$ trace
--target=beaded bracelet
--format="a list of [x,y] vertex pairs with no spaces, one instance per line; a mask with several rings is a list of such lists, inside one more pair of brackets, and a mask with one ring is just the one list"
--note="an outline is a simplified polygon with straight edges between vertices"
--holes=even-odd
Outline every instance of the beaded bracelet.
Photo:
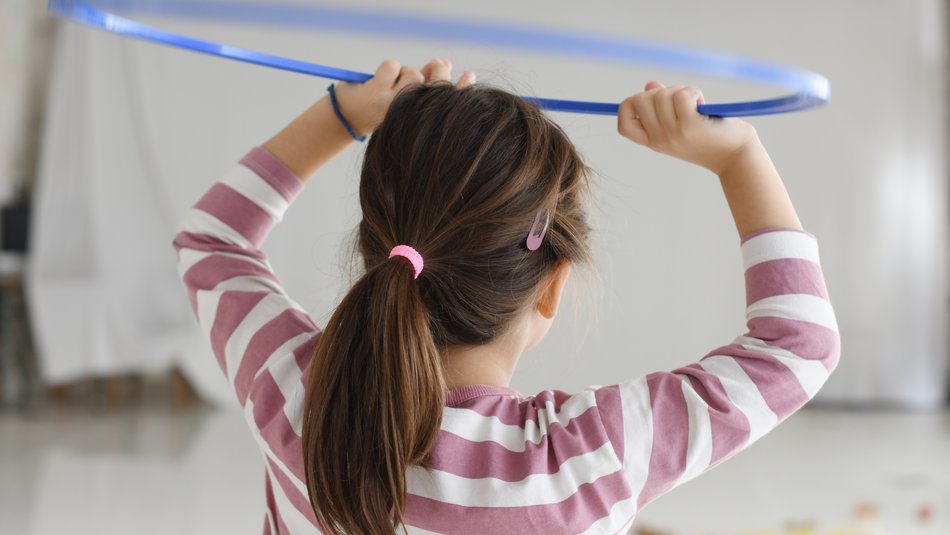
[[343,115],[339,107],[335,93],[335,84],[331,84],[327,89],[329,93],[334,112],[353,139],[362,142],[366,140],[367,136],[358,136]]

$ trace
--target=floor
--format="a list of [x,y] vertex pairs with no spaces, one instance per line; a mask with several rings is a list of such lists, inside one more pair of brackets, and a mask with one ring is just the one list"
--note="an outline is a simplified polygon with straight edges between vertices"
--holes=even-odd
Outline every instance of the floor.
[[[258,454],[239,413],[214,410],[199,404],[178,412],[162,407],[105,411],[46,409],[29,416],[0,411],[0,533],[23,535],[86,534],[260,534],[262,522],[262,470]],[[640,515],[635,529],[640,534],[706,535],[950,535],[950,412],[917,413],[805,410],[749,450],[706,475],[678,489],[646,508]]]

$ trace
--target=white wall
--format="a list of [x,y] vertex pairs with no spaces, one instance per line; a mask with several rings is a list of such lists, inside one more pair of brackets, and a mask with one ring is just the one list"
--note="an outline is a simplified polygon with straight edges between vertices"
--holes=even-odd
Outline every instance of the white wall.
[[[947,369],[947,309],[945,15],[938,0],[776,2],[759,0],[635,2],[617,0],[590,5],[492,1],[447,4],[418,0],[400,3],[428,13],[480,16],[719,49],[815,70],[830,77],[835,99],[829,109],[753,120],[786,180],[806,227],[821,240],[825,272],[841,326],[844,352],[841,366],[820,396],[827,401],[875,401],[927,406],[942,398]],[[742,277],[735,231],[714,176],[642,149],[617,136],[612,118],[556,115],[597,171],[594,216],[599,283],[573,285],[576,303],[564,311],[551,335],[522,362],[513,385],[526,394],[550,387],[573,390],[685,364],[730,341],[743,327]],[[61,91],[51,129],[78,128],[81,134],[48,138],[43,190],[49,195],[64,177],[52,170],[70,170],[73,189],[93,181],[100,196],[90,228],[93,257],[114,255],[116,240],[138,240],[140,262],[172,268],[167,223],[181,215],[226,167],[321,95],[328,82],[134,42],[71,26],[59,46],[73,55],[59,84],[82,80],[83,98]],[[654,76],[669,83],[700,83],[709,102],[772,96],[771,90],[674,73],[487,48],[389,40],[343,34],[213,26],[191,22],[168,26],[235,44],[370,72],[386,56],[419,66],[432,56],[450,56],[458,69],[476,69],[482,79],[541,96],[619,101]],[[288,290],[319,320],[325,320],[345,288],[344,243],[358,219],[356,192],[360,151],[355,149],[332,163],[312,183],[264,247]],[[58,200],[47,202],[35,267],[36,289],[48,281],[86,281],[91,292],[122,310],[124,287],[142,287],[131,264],[107,276],[41,257],[54,254],[62,228],[75,227],[78,216],[55,222]],[[45,365],[59,379],[91,369],[84,360],[102,359],[101,345],[86,343],[88,358],[61,339],[46,344]],[[164,323],[170,330],[191,328],[183,295],[180,305],[163,305]],[[162,191],[161,195],[124,195],[121,202],[143,202],[114,213],[118,184],[130,191]],[[61,335],[64,320],[46,320],[36,311],[45,340]],[[64,148],[86,143],[83,166],[72,166]],[[162,275],[152,293],[178,291],[172,278]],[[211,361],[210,353],[199,344],[184,357]],[[82,117],[64,112],[89,101],[96,105]],[[149,366],[161,366],[173,359],[153,354]],[[221,387],[217,378],[201,382],[208,391]],[[135,236],[136,216],[150,230]],[[110,368],[98,361],[97,373]]]

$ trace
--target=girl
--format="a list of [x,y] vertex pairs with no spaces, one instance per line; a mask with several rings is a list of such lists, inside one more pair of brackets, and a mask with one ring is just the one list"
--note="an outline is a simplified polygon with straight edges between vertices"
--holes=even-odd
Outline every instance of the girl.
[[[184,219],[174,243],[190,300],[221,367],[233,386],[266,462],[266,533],[391,533],[398,527],[416,533],[613,533],[627,530],[639,508],[746,447],[812,398],[838,362],[839,340],[812,236],[804,233],[780,178],[751,125],[740,120],[707,118],[695,111],[702,95],[695,87],[665,87],[655,81],[620,105],[618,132],[634,142],[709,169],[719,177],[741,238],[746,279],[748,332],[691,365],[577,393],[546,391],[526,398],[508,386],[520,355],[546,336],[573,264],[588,261],[587,168],[565,133],[531,103],[500,90],[475,84],[469,71],[453,86],[449,61],[433,60],[419,71],[387,60],[365,84],[340,84],[264,145],[254,149],[201,199]],[[285,294],[259,246],[309,178],[334,155],[370,132],[359,183],[362,214],[358,238],[365,270],[322,330]]]

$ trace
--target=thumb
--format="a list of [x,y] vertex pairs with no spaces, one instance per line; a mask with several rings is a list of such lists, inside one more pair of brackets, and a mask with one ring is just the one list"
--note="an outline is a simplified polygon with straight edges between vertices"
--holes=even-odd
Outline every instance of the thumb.
[[657,81],[650,81],[646,84],[645,89],[645,91],[649,91],[655,89],[661,89],[665,87],[663,84]]

